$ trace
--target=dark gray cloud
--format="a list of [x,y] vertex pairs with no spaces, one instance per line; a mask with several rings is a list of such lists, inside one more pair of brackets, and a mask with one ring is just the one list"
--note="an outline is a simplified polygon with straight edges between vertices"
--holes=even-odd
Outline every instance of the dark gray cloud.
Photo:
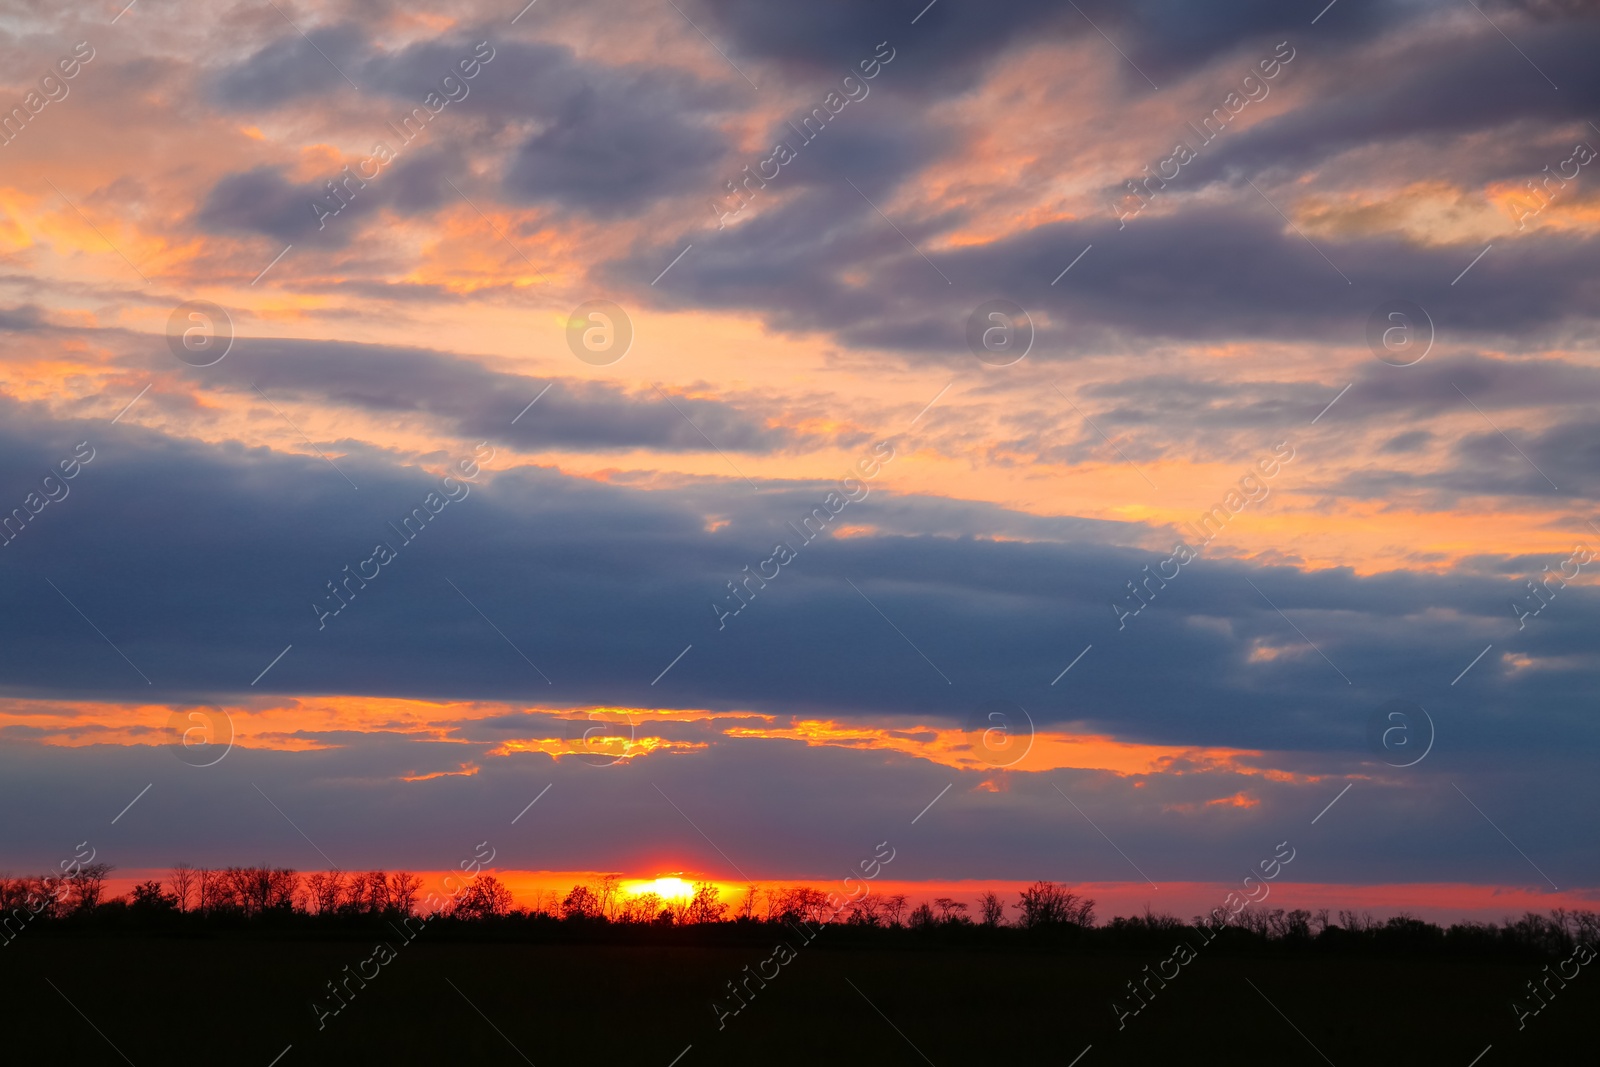
[[[997,5],[927,4],[925,0],[866,4],[832,0],[807,5],[803,10],[784,9],[750,0],[700,0],[688,10],[702,12],[734,53],[816,72],[848,72],[880,41],[888,41],[896,51],[893,82],[903,87],[956,91],[966,87],[982,68],[1022,42],[1086,38],[1129,54],[1137,67],[1156,79],[1176,78],[1246,42],[1306,32],[1310,18],[1296,7],[1266,0],[1227,0],[1198,7],[1175,0],[1142,0],[1131,5],[1110,0],[1085,0],[1076,7],[1033,0]],[[1413,18],[1427,6],[1371,0],[1345,0],[1336,19],[1322,20],[1314,32],[1333,43],[1368,39]],[[1120,71],[1125,89],[1142,95],[1151,88],[1140,73],[1124,64]]]
[[1453,466],[1439,476],[1441,483],[1459,491],[1558,497],[1587,502],[1600,496],[1600,477],[1596,473],[1600,459],[1600,427],[1586,416],[1529,431],[1514,427],[1509,430],[1485,426],[1483,433],[1469,435],[1454,444]]
[[[351,27],[321,30],[339,65],[363,90],[389,98],[377,104],[373,122],[396,123],[431,94],[449,100],[449,134],[432,125],[429,136],[459,143],[476,134],[462,125],[483,124],[493,134],[534,124],[505,162],[501,191],[517,202],[553,202],[598,216],[624,215],[665,196],[710,186],[713,167],[727,150],[726,140],[710,118],[726,107],[695,79],[659,69],[603,66],[580,60],[564,45],[499,39],[498,29],[458,33],[451,40],[420,43],[387,55]],[[325,74],[340,78],[327,61],[296,35],[278,40],[219,77],[222,100],[235,106],[282,107],[327,88]],[[207,220],[216,221],[235,200],[243,207],[264,199],[253,222],[266,215],[276,236],[305,230],[303,220],[286,227],[273,205],[282,193],[268,182],[233,179],[213,193]],[[401,209],[419,211],[438,206],[446,170],[461,169],[437,157],[402,181],[385,195]]]
[[35,331],[45,328],[48,324],[42,308],[34,304],[26,304],[7,308],[0,308],[0,330],[17,333]]
[[215,74],[211,92],[217,102],[232,109],[252,111],[315,97],[350,88],[339,71],[361,73],[360,61],[370,45],[365,29],[351,21],[311,29],[303,36],[288,25],[282,26],[283,34],[242,62],[231,65]]
[[[419,146],[382,165],[376,155],[354,160],[319,181],[297,183],[287,180],[281,167],[265,165],[221,177],[208,193],[195,218],[200,227],[211,232],[263,234],[287,242],[342,249],[363,234],[364,223],[385,209],[410,216],[430,214],[448,200],[458,200],[458,195],[447,183],[457,164],[446,150],[433,146]],[[397,137],[386,142],[405,146]]]
[[1429,430],[1413,430],[1398,434],[1388,440],[1381,446],[1380,451],[1387,453],[1405,453],[1414,452],[1424,447],[1433,440],[1434,436]]
[[[1184,168],[1182,181],[1201,183],[1240,173],[1309,169],[1343,152],[1413,139],[1419,142],[1404,155],[1390,158],[1399,169],[1416,168],[1415,179],[1440,177],[1435,155],[1447,153],[1450,165],[1443,177],[1468,185],[1534,173],[1561,162],[1570,144],[1556,138],[1554,126],[1584,122],[1600,105],[1600,72],[1589,59],[1600,46],[1600,21],[1570,21],[1520,28],[1516,35],[1525,56],[1481,21],[1464,37],[1446,30],[1419,37],[1398,53],[1343,54],[1331,70],[1310,43],[1285,77],[1305,77],[1331,91],[1315,92],[1305,104],[1239,133],[1225,132],[1219,144],[1202,149],[1198,159]],[[1448,151],[1448,138],[1490,133],[1466,151]],[[1172,133],[1194,145],[1195,139],[1180,128]]]
[[[1600,373],[1574,360],[1551,357],[1512,360],[1439,350],[1411,367],[1394,367],[1365,357],[1352,369],[1348,392],[1307,381],[1209,379],[1190,374],[1132,375],[1082,386],[1077,392],[1097,423],[1106,429],[1138,429],[1140,440],[1123,446],[1159,453],[1179,442],[1198,455],[1235,459],[1273,434],[1295,436],[1338,395],[1339,404],[1321,428],[1352,427],[1358,434],[1375,428],[1389,432],[1399,425],[1431,424],[1392,435],[1379,451],[1410,454],[1441,438],[1445,430],[1430,425],[1436,420],[1473,413],[1473,405],[1483,412],[1508,412],[1512,420],[1536,411],[1540,420],[1577,414],[1562,409],[1585,409],[1600,401]],[[1076,462],[1084,457],[1080,451],[1054,453],[1041,448],[1038,454]]]
[[1393,0],[1346,0],[1311,24],[1317,13],[1273,0],[1229,0],[1199,6],[1179,0],[1136,0],[1130,5],[1103,0],[1083,7],[1103,29],[1113,25],[1128,31],[1119,44],[1140,67],[1159,80],[1181,76],[1231,53],[1250,53],[1241,66],[1241,76],[1259,56],[1249,50],[1284,39],[1311,49],[1345,49],[1390,34],[1443,5],[1435,3],[1397,2]]
[[[589,482],[530,467],[502,470],[445,510],[409,545],[390,528],[437,487],[435,479],[358,451],[338,460],[357,492],[323,461],[237,448],[210,450],[105,422],[38,425],[18,409],[0,488],[18,503],[74,440],[92,439],[98,458],[8,548],[0,585],[9,602],[33,606],[0,622],[10,691],[136,697],[240,693],[286,643],[296,647],[256,691],[434,695],[723,708],[870,716],[913,714],[961,719],[982,700],[1010,695],[1044,721],[1081,721],[1138,740],[1311,750],[1342,747],[1356,711],[1431,678],[1446,684],[1487,640],[1507,654],[1584,657],[1600,603],[1581,587],[1564,594],[1562,624],[1520,632],[1508,606],[1516,583],[1500,578],[1260,569],[1218,559],[1198,559],[1121,631],[1112,602],[1165,555],[1106,543],[1107,526],[1031,528],[1056,539],[1030,543],[924,532],[801,542],[795,525],[823,502],[829,485],[778,484],[758,493],[737,478],[655,491]],[[1476,667],[1473,687],[1451,695],[1481,738],[1496,736],[1493,701],[1518,700],[1577,731],[1593,667],[1520,672],[1496,659]],[[721,631],[712,604],[784,540],[799,554]],[[325,585],[367,558],[385,540],[399,555],[321,631],[315,601],[336,605]],[[917,514],[918,501],[875,494],[846,510],[840,521],[936,530],[952,520]],[[1030,528],[987,506],[967,505],[966,527],[996,533]],[[42,580],[49,576],[154,684],[146,683]],[[1331,668],[1244,579],[1251,578],[1336,664]],[[1049,682],[1089,642],[1096,646],[1064,691]],[[549,686],[476,612],[481,609],[555,684]],[[689,643],[696,647],[658,685],[650,682]],[[160,536],[131,535],[157,522]]]
[[912,25],[911,21],[927,3],[898,2],[865,4],[828,0],[788,11],[749,0],[702,0],[686,9],[708,22],[732,54],[773,61],[781,65],[835,78],[858,71],[858,63],[871,57],[882,40],[894,50],[892,77],[903,86],[941,84],[955,90],[967,86],[982,63],[1025,34],[1065,36],[1089,30],[1069,8],[1033,0],[980,10],[949,4],[935,4]]
[[[265,165],[221,178],[209,192],[195,219],[201,227],[213,232],[260,233],[289,243],[324,237],[330,244],[345,245],[357,234],[357,220],[380,207],[380,197],[356,195],[331,218],[319,213],[313,205],[329,203],[331,195],[323,183],[293,183],[285,178],[281,168]],[[331,221],[332,233],[327,232]]]
[[658,198],[708,184],[713,165],[727,148],[721,135],[709,126],[685,120],[678,101],[650,92],[647,84],[622,89],[588,85],[566,97],[541,130],[529,138],[515,153],[505,177],[505,190],[518,199],[556,201],[603,217],[626,213]]
[[[1303,239],[1246,185],[1233,204],[1174,214],[1145,214],[1121,226],[1110,216],[1043,226],[987,244],[931,253],[925,251],[950,219],[897,219],[893,227],[846,184],[812,188],[706,240],[649,297],[676,305],[756,310],[782,330],[826,330],[847,345],[966,357],[965,318],[982,302],[998,295],[1052,316],[1054,327],[1041,327],[1034,348],[1040,360],[1133,345],[1140,337],[1208,341],[1226,338],[1281,339],[1364,345],[1367,318],[1385,300],[1405,297],[1425,306],[1440,332],[1546,337],[1593,319],[1588,295],[1600,280],[1594,239],[1561,236],[1508,244],[1473,268],[1472,286],[1450,284],[1481,247],[1419,246],[1397,238]],[[603,269],[610,284],[647,288],[642,282],[683,247],[680,233]],[[1073,269],[1071,285],[1050,283],[1091,243],[1094,251]],[[846,277],[851,266],[871,272],[867,286]]]
[[[327,341],[240,338],[222,363],[189,374],[197,383],[220,384],[245,392],[257,387],[276,397],[296,396],[379,413],[413,413],[437,419],[440,434],[492,440],[524,449],[620,450],[638,448],[698,452],[708,450],[707,436],[723,449],[744,452],[769,452],[810,443],[784,429],[768,427],[766,414],[719,401],[686,397],[668,399],[645,383],[634,394],[617,385],[576,379],[540,378],[493,371],[474,361],[427,350]],[[520,414],[538,396],[538,405]]]

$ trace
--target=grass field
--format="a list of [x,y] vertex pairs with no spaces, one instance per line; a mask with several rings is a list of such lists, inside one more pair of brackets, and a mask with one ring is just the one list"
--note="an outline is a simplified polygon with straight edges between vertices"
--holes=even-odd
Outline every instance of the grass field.
[[730,1003],[723,986],[770,953],[770,948],[432,942],[424,931],[319,1028],[311,1001],[332,1005],[323,985],[372,954],[370,941],[45,935],[20,937],[5,949],[0,975],[14,1063],[43,1054],[64,1063],[233,1064],[296,1064],[435,1064],[465,1056],[491,1064],[637,1064],[688,1067],[704,1064],[1070,1064],[1087,1048],[1079,1064],[1441,1064],[1466,1067],[1489,1045],[1479,1065],[1593,1063],[1600,978],[1581,971],[1520,1033],[1509,1005],[1542,964],[1424,958],[1307,958],[1278,954],[1202,953],[1119,1030],[1111,1001],[1132,1005],[1123,984],[1167,953],[830,947],[824,931],[719,1030],[711,1002]]

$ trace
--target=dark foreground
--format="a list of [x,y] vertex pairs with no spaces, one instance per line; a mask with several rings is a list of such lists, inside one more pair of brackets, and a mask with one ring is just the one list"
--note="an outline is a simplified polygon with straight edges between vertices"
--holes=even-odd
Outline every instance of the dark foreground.
[[805,947],[720,1030],[711,1003],[732,1007],[724,986],[770,955],[770,948],[653,945],[473,943],[417,937],[384,965],[366,964],[373,978],[319,1028],[312,1002],[335,1006],[324,986],[372,956],[372,941],[55,935],[41,932],[15,939],[0,952],[0,1003],[6,1005],[5,1062],[25,1062],[41,1055],[62,1063],[306,1065],[310,1064],[633,1064],[688,1067],[710,1064],[1080,1064],[1443,1064],[1455,1067],[1595,1062],[1600,975],[1587,965],[1518,1029],[1511,1001],[1533,1004],[1524,984],[1545,974],[1539,961],[1399,957],[1290,956],[1209,948],[1188,964],[1119,1032],[1111,1001],[1134,1006],[1123,985],[1170,952],[945,948],[855,948],[817,943]]

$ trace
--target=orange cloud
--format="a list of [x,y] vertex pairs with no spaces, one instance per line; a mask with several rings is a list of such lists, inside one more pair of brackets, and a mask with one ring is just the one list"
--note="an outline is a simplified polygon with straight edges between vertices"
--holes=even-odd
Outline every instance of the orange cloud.
[[[1304,782],[1317,781],[1317,777],[1262,769],[1249,762],[1265,758],[1261,751],[1189,746],[1170,746],[1121,741],[1112,737],[1053,729],[1038,731],[1024,754],[1003,768],[1027,773],[1071,768],[1102,770],[1123,776],[1215,772],[1276,776],[1275,780]],[[967,730],[931,725],[897,729],[810,719],[792,721],[784,726],[728,727],[721,732],[733,738],[787,738],[815,745],[890,751],[932,760],[958,770],[996,769],[1014,754],[995,743],[998,754],[986,751],[980,739]],[[1026,739],[1012,738],[1020,750]]]
[[437,778],[455,776],[473,776],[479,773],[481,767],[475,763],[464,762],[459,765],[460,769],[455,771],[443,771],[413,775],[402,776],[402,780],[409,782],[424,781]]
[[[434,701],[381,697],[332,696],[270,699],[216,707],[232,725],[236,747],[284,751],[305,751],[343,747],[353,735],[397,734],[416,740],[479,747],[481,759],[540,752],[558,760],[578,756],[623,761],[665,753],[701,751],[721,741],[797,740],[807,745],[885,752],[929,760],[956,770],[992,772],[983,787],[998,792],[1007,788],[1005,771],[1097,770],[1123,776],[1231,773],[1302,785],[1322,778],[1264,766],[1268,754],[1258,750],[1141,743],[1057,727],[1039,730],[1031,737],[991,738],[992,750],[971,731],[945,725],[915,723],[885,726],[737,711],[604,707],[556,708],[483,701]],[[0,730],[38,743],[70,747],[96,744],[163,745],[177,740],[168,723],[200,705],[136,704],[0,699]],[[475,722],[523,715],[528,723],[511,737],[475,741]],[[688,739],[661,735],[667,724],[700,724],[700,737]],[[463,762],[461,770],[407,775],[407,781],[477,773],[480,765]],[[1241,794],[1225,802],[1248,807],[1256,801]]]

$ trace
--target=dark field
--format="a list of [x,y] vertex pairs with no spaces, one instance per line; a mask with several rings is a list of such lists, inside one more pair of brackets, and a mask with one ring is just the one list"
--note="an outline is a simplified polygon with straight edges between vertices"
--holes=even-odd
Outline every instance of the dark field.
[[1127,981],[1171,953],[1089,949],[865,948],[831,945],[825,930],[719,1031],[710,1005],[728,981],[772,952],[757,946],[474,943],[420,936],[395,956],[320,1032],[310,1003],[329,1000],[323,985],[371,954],[373,941],[236,936],[218,939],[64,934],[32,930],[5,947],[0,974],[11,1062],[120,1063],[147,1065],[186,1063],[261,1065],[306,1064],[435,1064],[468,1058],[486,1064],[638,1064],[666,1067],[691,1044],[679,1067],[707,1064],[1070,1064],[1090,1045],[1078,1064],[1442,1064],[1466,1067],[1492,1043],[1478,1065],[1593,1063],[1600,978],[1585,966],[1520,1033],[1509,1005],[1544,962],[1240,952],[1211,945],[1119,1031],[1110,1004]]

